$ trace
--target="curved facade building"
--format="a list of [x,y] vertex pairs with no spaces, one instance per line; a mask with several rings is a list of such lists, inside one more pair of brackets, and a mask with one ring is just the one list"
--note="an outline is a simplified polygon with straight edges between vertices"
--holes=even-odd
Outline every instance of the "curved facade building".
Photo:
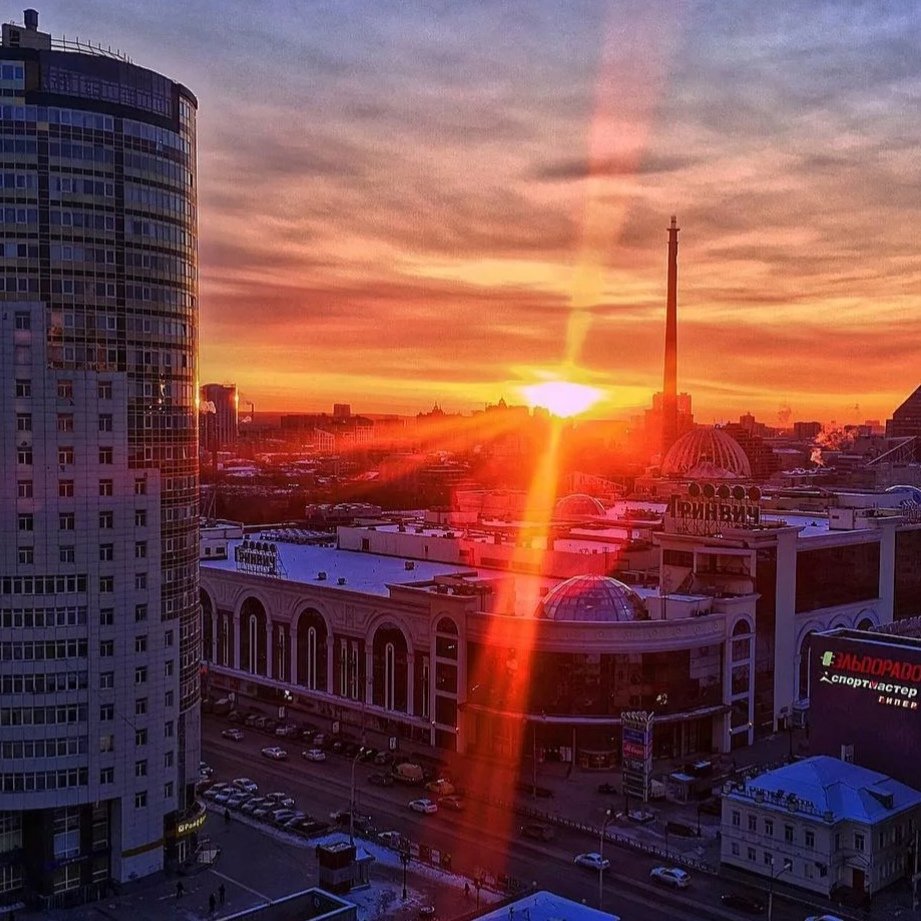
[[110,880],[123,881],[154,872],[182,852],[198,818],[193,794],[199,759],[199,675],[196,370],[197,258],[195,96],[166,77],[96,49],[59,43],[37,29],[37,13],[27,10],[24,26],[4,24],[0,52],[0,181],[0,297],[2,307],[0,450],[1,530],[7,537],[0,547],[0,899],[49,906],[93,898]]
[[662,462],[662,475],[669,477],[690,477],[700,479],[722,479],[749,478],[751,474],[750,462],[742,447],[732,436],[718,428],[698,427],[680,437],[667,452]]

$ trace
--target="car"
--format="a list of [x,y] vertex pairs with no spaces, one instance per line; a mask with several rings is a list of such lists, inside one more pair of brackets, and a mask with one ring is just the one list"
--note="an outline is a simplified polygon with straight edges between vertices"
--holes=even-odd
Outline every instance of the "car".
[[287,793],[281,792],[275,792],[271,793],[265,794],[265,799],[277,804],[279,808],[293,808],[295,804],[295,799]]
[[358,753],[358,760],[362,762],[373,762],[378,752],[374,747],[363,746]]
[[400,832],[393,830],[380,832],[377,837],[381,843],[389,847],[397,849],[401,849],[404,842],[404,836]]
[[258,793],[258,785],[252,780],[245,777],[242,777],[233,779],[231,786],[235,787],[238,790],[249,793],[254,794]]
[[421,798],[410,801],[409,808],[417,812],[424,814],[434,814],[438,812],[438,805],[430,799],[425,798]]
[[636,810],[631,810],[626,814],[629,820],[638,824],[647,824],[655,820],[655,813],[650,810],[644,809],[634,809]]
[[542,823],[533,822],[525,824],[521,828],[521,833],[526,836],[536,840],[549,841],[555,837],[555,831],[553,827]]
[[455,786],[448,780],[443,777],[425,784],[425,789],[430,792],[439,796],[448,796],[455,793]]
[[286,751],[276,746],[261,748],[261,754],[266,757],[272,760],[286,760],[288,756]]
[[232,793],[228,798],[225,804],[227,807],[236,809],[241,807],[252,798],[252,795],[241,791],[240,792]]
[[440,797],[437,802],[440,807],[443,807],[453,811],[460,812],[464,811],[466,807],[465,802],[462,797],[456,794],[452,794]]
[[290,724],[286,724],[276,727],[274,733],[276,736],[281,738],[294,737],[298,736],[300,731],[297,726]]
[[210,778],[214,772],[213,768],[209,766],[206,762],[200,761],[199,769],[199,773],[201,777],[206,778]]
[[234,727],[224,729],[221,733],[222,737],[236,741],[242,741],[244,737],[244,733],[241,729]]
[[296,816],[296,811],[288,808],[281,808],[273,810],[268,814],[274,824],[280,825]]
[[733,892],[721,895],[721,900],[722,904],[730,908],[746,912],[752,914],[762,914],[765,910],[765,903],[758,897],[739,892]]
[[241,806],[241,811],[245,814],[253,814],[255,810],[271,803],[263,797],[253,797]]
[[649,874],[651,879],[662,884],[676,888],[687,888],[690,883],[690,875],[681,868],[673,867],[657,866],[652,869]]
[[248,727],[254,727],[257,725],[257,721],[264,718],[260,714],[256,713],[247,714],[243,720],[244,725]]
[[315,762],[324,762],[326,759],[326,753],[322,750],[318,748],[314,748],[302,751],[302,758],[308,761]]
[[306,816],[303,820],[292,819],[285,823],[284,827],[291,831],[306,837],[311,837],[325,833],[329,828],[329,824]]
[[325,750],[331,743],[328,735],[321,732],[315,735],[312,740],[312,744],[314,748]]
[[215,804],[222,805],[227,805],[231,797],[240,791],[235,788],[230,787],[222,790],[213,797],[212,800]]
[[212,800],[216,798],[216,796],[230,788],[229,784],[221,782],[213,784],[201,794],[207,799]]
[[387,751],[379,751],[374,756],[373,761],[374,765],[383,766],[390,765],[393,761],[393,756],[391,752]]
[[367,781],[373,785],[385,787],[393,786],[394,782],[392,775],[391,774],[380,772],[370,774]]
[[232,710],[228,712],[226,717],[229,722],[233,723],[237,723],[242,722],[244,718],[242,713],[236,709],[232,709]]
[[270,815],[270,813],[278,808],[273,802],[263,801],[259,806],[250,813],[254,818],[261,819],[265,818]]
[[829,914],[818,915],[808,916],[804,921],[843,921],[843,919],[838,916]]
[[582,866],[597,871],[602,871],[606,869],[610,866],[610,862],[607,858],[603,858],[599,853],[593,852],[576,855],[573,861],[574,865]]
[[436,918],[436,908],[432,905],[427,905],[419,907],[417,914],[417,918],[420,921],[434,921]]
[[303,741],[308,742],[312,742],[312,741],[318,733],[318,731],[314,729],[303,729],[300,736]]
[[597,792],[602,794],[613,795],[619,795],[619,791],[617,787],[609,782],[605,782],[597,785]]

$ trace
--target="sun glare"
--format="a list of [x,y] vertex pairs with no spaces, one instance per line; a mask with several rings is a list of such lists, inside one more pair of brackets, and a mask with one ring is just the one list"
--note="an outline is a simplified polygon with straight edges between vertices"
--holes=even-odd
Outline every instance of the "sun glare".
[[521,391],[529,406],[543,408],[555,415],[564,418],[573,416],[587,411],[601,399],[603,393],[598,389],[587,385],[558,380],[548,381],[522,387]]

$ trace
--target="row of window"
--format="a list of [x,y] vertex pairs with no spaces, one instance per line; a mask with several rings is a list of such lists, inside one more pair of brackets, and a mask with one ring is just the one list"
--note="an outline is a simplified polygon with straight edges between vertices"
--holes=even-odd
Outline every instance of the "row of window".
[[61,770],[15,773],[0,773],[0,791],[5,793],[18,792],[35,792],[84,786],[88,785],[88,768],[73,768]]
[[5,674],[0,677],[0,690],[3,694],[36,693],[53,693],[57,692],[82,690],[88,688],[88,674],[86,670],[55,673],[13,674]]
[[[58,399],[73,399],[74,395],[73,380],[57,380],[56,392]],[[15,379],[15,397],[28,398],[32,396],[32,390],[31,381],[27,379]],[[97,399],[112,399],[112,381],[99,381],[97,385]],[[100,416],[100,426],[99,431],[111,431],[111,415],[107,416]],[[16,314],[16,329],[29,328],[28,325],[20,326],[20,322],[27,323],[30,319],[29,314]],[[108,427],[104,427],[103,419],[109,419]]]
[[33,640],[0,642],[0,661],[42,661],[62,659],[87,658],[88,652],[88,643],[86,639],[70,639],[66,640]]
[[[796,862],[789,858],[785,858],[784,862],[792,873],[810,880],[817,875],[821,877],[827,876],[828,868],[824,863],[806,860],[802,861],[798,873]],[[762,851],[762,864],[767,869],[763,872],[774,874],[774,855],[768,851]],[[755,847],[747,846],[745,858],[752,863],[757,863],[758,853]],[[735,857],[741,857],[741,848],[739,842],[731,842],[731,854]]]
[[81,593],[87,590],[87,574],[74,574],[68,575],[56,574],[50,575],[18,576],[14,577],[6,576],[0,578],[0,594],[7,595],[22,595],[76,593]]
[[[103,658],[114,656],[115,643],[113,639],[101,640],[99,654]],[[134,638],[134,649],[135,653],[142,653],[147,651],[148,639],[146,635],[140,635]],[[168,672],[171,673],[171,667]]]
[[42,758],[63,757],[75,755],[86,754],[88,747],[88,738],[84,735],[71,737],[50,739],[3,741],[0,745],[0,757],[7,758]]
[[[114,131],[114,121],[113,117],[75,109],[41,106],[5,105],[0,108],[0,118],[4,121],[33,122],[45,122],[97,130]],[[14,65],[21,71],[21,65]],[[22,79],[21,73],[17,79]]]
[[99,164],[115,164],[115,152],[112,147],[102,146],[63,140],[51,140],[48,145],[48,151],[49,157],[61,158],[86,161]]
[[41,628],[75,626],[85,625],[87,621],[87,606],[57,606],[55,607],[24,608],[0,608],[0,628]]
[[12,707],[0,708],[0,726],[52,725],[85,722],[87,718],[87,704],[66,704],[61,705],[42,707]]

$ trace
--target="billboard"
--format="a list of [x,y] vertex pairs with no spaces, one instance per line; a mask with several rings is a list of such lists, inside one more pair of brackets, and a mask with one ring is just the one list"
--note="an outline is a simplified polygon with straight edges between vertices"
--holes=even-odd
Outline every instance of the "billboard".
[[641,798],[644,803],[648,801],[652,769],[653,743],[653,713],[645,711],[626,711],[621,714],[622,724],[622,774],[624,795]]
[[841,629],[813,635],[811,644],[810,707],[810,753],[842,757],[843,752],[858,765],[886,774],[915,788],[919,786],[917,766],[921,761],[921,641],[887,634]]

